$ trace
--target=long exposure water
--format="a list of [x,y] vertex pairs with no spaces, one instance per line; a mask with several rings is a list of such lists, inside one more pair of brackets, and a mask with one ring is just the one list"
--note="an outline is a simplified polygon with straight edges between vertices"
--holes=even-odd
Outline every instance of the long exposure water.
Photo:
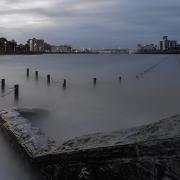
[[[8,87],[4,93],[0,92],[0,110],[15,106],[22,107],[29,107],[45,109],[50,112],[50,116],[32,120],[32,123],[36,126],[40,127],[46,134],[60,143],[74,137],[97,132],[109,131],[113,131],[145,124],[176,114],[180,114],[180,56],[176,55],[32,55],[30,56],[0,56],[0,79],[5,78]],[[11,147],[0,130],[0,179],[4,180],[35,179],[32,172],[24,165],[23,161],[18,158],[18,154]],[[18,102],[14,102],[14,96],[11,88],[15,85],[13,84],[20,84],[20,97]],[[46,74],[51,74],[52,81],[49,87],[46,82]],[[67,88],[63,90],[62,85],[63,79],[67,79]],[[26,68],[30,68],[30,77],[26,78]],[[39,79],[35,80],[35,71],[39,70]],[[93,84],[93,77],[97,77],[97,85]],[[122,81],[117,80],[119,76],[122,76]]]

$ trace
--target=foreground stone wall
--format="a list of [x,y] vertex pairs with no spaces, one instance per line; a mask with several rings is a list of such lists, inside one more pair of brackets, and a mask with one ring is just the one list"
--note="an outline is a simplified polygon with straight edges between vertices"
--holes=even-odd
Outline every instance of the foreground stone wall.
[[140,159],[113,159],[105,161],[90,162],[84,163],[79,163],[64,165],[60,165],[47,166],[46,168],[42,168],[41,171],[42,175],[42,179],[48,180],[50,179],[59,180],[57,179],[64,180],[180,180],[180,160],[175,158],[173,159],[169,159],[145,158]]
[[[107,134],[99,133],[92,135],[88,135],[73,139],[63,143],[59,146],[43,134],[39,129],[32,127],[30,122],[24,117],[22,117],[20,112],[14,109],[13,110],[0,112],[0,126],[3,131],[11,140],[24,155],[31,162],[34,169],[39,172],[40,176],[39,179],[46,180],[180,180],[180,116],[175,116],[144,126]],[[32,113],[35,111],[28,111],[28,113]]]
[[[60,155],[56,157],[56,164],[51,164],[52,160],[50,156],[42,158],[43,160],[38,159],[39,164],[39,168],[41,172],[43,180],[47,180],[51,179],[56,180],[98,180],[180,180],[180,138],[173,139],[169,139],[157,141],[152,141],[135,144],[127,145],[105,148],[99,148],[91,150],[79,151]],[[47,163],[43,163],[44,160]]]

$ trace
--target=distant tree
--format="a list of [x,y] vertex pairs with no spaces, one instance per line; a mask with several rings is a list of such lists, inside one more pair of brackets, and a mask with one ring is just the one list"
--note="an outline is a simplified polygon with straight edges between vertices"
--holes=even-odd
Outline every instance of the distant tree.
[[3,37],[1,37],[0,40],[0,44],[5,44],[3,43],[7,42],[7,39]]
[[5,51],[5,44],[7,41],[7,39],[3,37],[1,37],[0,40],[0,53],[4,53]]

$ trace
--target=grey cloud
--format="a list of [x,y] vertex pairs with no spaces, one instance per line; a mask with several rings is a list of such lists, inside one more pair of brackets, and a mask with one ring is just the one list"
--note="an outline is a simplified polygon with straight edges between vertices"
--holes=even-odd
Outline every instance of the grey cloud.
[[[63,43],[72,43],[72,45],[80,47],[134,47],[137,43],[156,42],[162,35],[166,34],[175,39],[179,39],[180,25],[178,24],[180,17],[180,0],[153,0],[149,1],[143,0],[93,0],[89,1],[85,0],[28,0],[5,0],[3,5],[8,8],[3,8],[0,12],[1,17],[6,19],[0,21],[0,27],[4,27],[0,31],[1,35],[6,35],[10,38],[15,38],[21,41],[24,41],[28,38],[34,36],[43,38],[54,44]],[[22,22],[29,18],[32,22],[35,22],[34,27],[25,23],[23,27],[19,27],[18,23],[11,26],[6,23],[7,18],[13,18],[13,15],[17,15],[20,19],[22,18]],[[25,4],[31,2],[32,2],[31,7]],[[21,8],[16,8],[19,4]],[[43,6],[46,2],[47,6]]]

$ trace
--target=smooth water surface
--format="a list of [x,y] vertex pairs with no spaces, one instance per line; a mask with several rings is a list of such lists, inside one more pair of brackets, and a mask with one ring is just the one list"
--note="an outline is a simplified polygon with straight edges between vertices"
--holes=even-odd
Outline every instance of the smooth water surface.
[[[176,114],[180,114],[180,92],[180,56],[176,55],[35,55],[30,56],[0,56],[0,79],[5,78],[7,86],[5,92],[0,92],[0,109],[4,109],[15,106],[24,107],[33,107],[46,109],[50,111],[50,116],[32,120],[33,124],[39,127],[49,136],[50,136],[60,143],[68,139],[85,134],[106,131],[114,131],[135,126],[149,123]],[[0,152],[3,158],[0,159],[0,176],[3,172],[4,177],[0,179],[28,179],[32,173],[28,171],[20,160],[18,161],[17,155],[2,136],[0,139]],[[20,84],[20,98],[18,102],[15,102],[12,88],[15,84]],[[46,80],[46,74],[51,74],[52,81],[48,87]],[[62,85],[63,79],[67,79],[67,88],[63,90]],[[30,68],[30,77],[26,78],[26,68]],[[39,79],[35,80],[35,71],[39,70]],[[97,77],[97,85],[93,84],[93,77]],[[151,70],[144,74],[144,70],[154,66]],[[120,82],[118,78],[120,75],[124,79]]]

